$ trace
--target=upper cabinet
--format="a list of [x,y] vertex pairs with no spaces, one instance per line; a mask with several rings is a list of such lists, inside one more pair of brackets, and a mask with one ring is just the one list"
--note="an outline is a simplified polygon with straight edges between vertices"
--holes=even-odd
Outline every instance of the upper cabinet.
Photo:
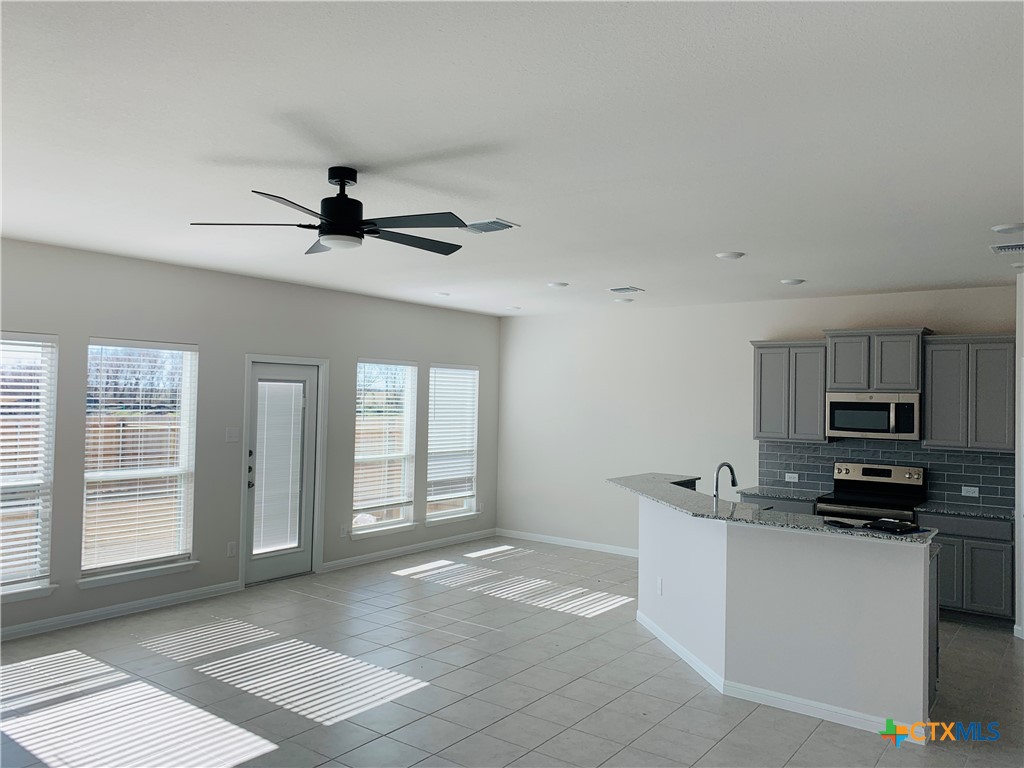
[[924,444],[930,446],[1009,451],[1014,450],[1014,417],[1015,345],[1013,336],[947,336],[925,339],[925,399]]
[[752,342],[755,349],[754,382],[754,438],[759,439],[825,441],[824,406],[824,391],[826,348],[824,342]]
[[827,342],[827,373],[826,386],[829,391],[921,391],[921,339],[931,331],[926,328],[907,329],[847,330],[825,330]]
[[831,391],[861,391],[870,389],[870,365],[871,337],[865,333],[854,335],[830,335],[827,339],[827,388]]

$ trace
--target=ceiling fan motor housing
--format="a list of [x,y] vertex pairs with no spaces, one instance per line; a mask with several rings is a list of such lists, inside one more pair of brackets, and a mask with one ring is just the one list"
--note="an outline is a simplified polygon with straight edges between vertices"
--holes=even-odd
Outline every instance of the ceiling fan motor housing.
[[330,235],[344,235],[363,239],[362,223],[363,219],[363,207],[361,201],[340,194],[322,199],[320,209],[321,215],[330,221],[322,221],[318,231],[319,236]]

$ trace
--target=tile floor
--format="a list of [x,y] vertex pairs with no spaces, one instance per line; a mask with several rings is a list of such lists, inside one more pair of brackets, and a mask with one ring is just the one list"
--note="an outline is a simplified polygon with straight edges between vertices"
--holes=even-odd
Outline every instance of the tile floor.
[[1024,642],[1014,639],[1005,624],[941,622],[942,692],[932,716],[934,720],[999,721],[1002,738],[996,742],[937,742],[925,747],[887,747],[877,735],[721,695],[635,622],[636,561],[626,557],[496,537],[323,575],[292,578],[225,596],[4,643],[2,764],[6,768],[42,765],[88,768],[95,766],[276,766],[423,767],[558,766],[1019,766],[1024,764],[1022,713]]

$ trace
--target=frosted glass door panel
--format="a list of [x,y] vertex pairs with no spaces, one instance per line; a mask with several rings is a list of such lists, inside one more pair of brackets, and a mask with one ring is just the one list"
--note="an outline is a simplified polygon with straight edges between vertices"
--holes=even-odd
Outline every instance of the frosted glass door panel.
[[260,554],[298,547],[300,543],[302,493],[303,405],[305,390],[305,382],[258,381],[258,394],[256,434],[255,499],[252,554]]

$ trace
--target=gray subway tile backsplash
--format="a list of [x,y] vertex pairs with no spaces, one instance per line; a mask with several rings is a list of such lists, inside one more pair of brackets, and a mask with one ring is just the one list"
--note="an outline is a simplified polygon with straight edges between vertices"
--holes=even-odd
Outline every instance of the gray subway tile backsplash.
[[[759,484],[763,486],[823,492],[832,491],[833,464],[838,461],[920,466],[927,470],[927,493],[930,500],[985,506],[1014,507],[1015,469],[1013,454],[958,451],[954,449],[929,449],[916,442],[851,439],[840,439],[827,443],[761,441],[759,445]],[[961,494],[963,485],[979,487],[979,497],[968,497]],[[784,478],[787,471],[799,473],[800,481],[796,483],[785,482]]]

